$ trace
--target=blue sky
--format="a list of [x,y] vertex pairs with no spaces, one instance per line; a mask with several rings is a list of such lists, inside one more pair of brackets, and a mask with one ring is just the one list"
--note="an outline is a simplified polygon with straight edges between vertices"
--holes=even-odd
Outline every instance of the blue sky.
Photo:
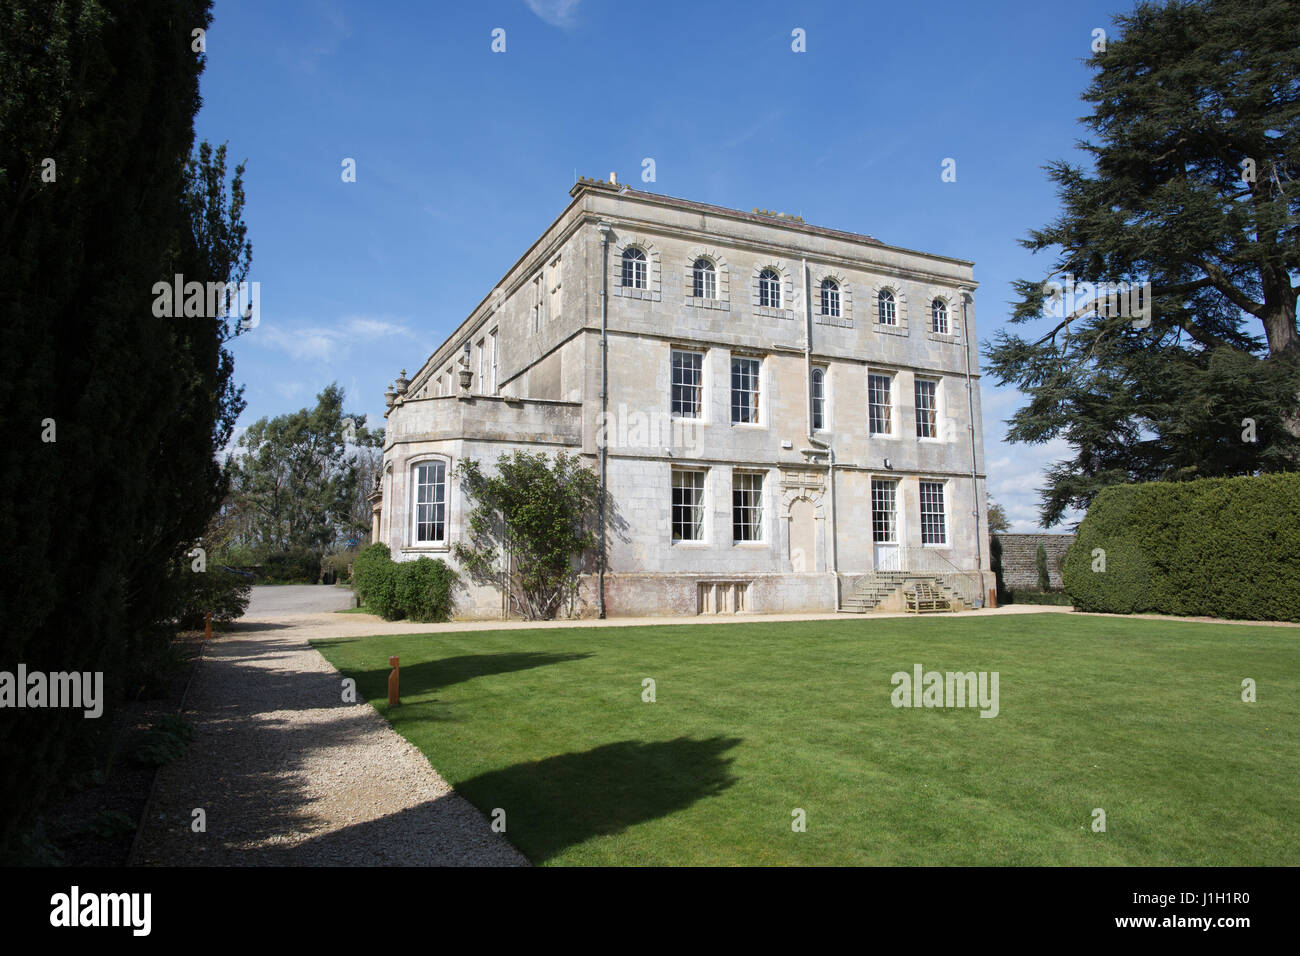
[[[349,408],[382,423],[383,391],[403,366],[413,372],[566,205],[574,174],[605,177],[612,170],[639,188],[745,210],[758,206],[802,215],[810,223],[870,234],[887,243],[975,261],[978,338],[988,340],[1008,315],[1011,279],[1042,275],[1049,263],[1022,250],[1016,240],[1055,217],[1059,205],[1041,166],[1077,154],[1093,29],[1109,29],[1121,1],[826,3],[530,0],[463,3],[326,0],[216,0],[197,133],[230,144],[231,162],[246,159],[247,219],[254,248],[252,278],[261,284],[260,325],[232,345],[248,405],[239,425],[308,405],[331,380],[346,388]],[[989,487],[1018,530],[1036,530],[1040,474],[1066,447],[1009,445],[1002,440],[1020,396],[986,380],[982,391]],[[357,182],[341,181],[343,158],[356,159]],[[941,162],[956,159],[956,182],[941,182]],[[645,157],[654,158],[656,182],[640,181]],[[506,52],[490,51],[495,28],[505,29]],[[790,49],[795,28],[806,31],[806,53]]]

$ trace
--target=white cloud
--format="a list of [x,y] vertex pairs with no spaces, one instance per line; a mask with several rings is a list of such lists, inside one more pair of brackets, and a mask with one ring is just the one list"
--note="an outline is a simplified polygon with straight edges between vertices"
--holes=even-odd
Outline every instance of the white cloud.
[[282,351],[298,361],[310,360],[329,362],[342,338],[338,330],[324,327],[301,327],[289,329],[281,325],[262,323],[248,337],[251,342]]
[[350,316],[343,320],[343,326],[349,333],[374,337],[381,336],[399,335],[414,337],[412,332],[407,326],[380,318],[365,316]]
[[581,0],[525,0],[530,10],[546,23],[556,27],[567,28],[573,24]]

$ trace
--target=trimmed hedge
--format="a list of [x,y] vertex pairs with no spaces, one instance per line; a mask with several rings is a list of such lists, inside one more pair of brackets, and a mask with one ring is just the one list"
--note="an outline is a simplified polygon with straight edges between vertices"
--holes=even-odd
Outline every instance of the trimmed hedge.
[[453,607],[452,592],[458,580],[455,572],[440,559],[420,558],[413,562],[394,562],[386,545],[377,542],[361,550],[353,566],[353,586],[363,607],[388,620],[405,617],[422,622],[441,622],[450,618]]
[[[1077,610],[1119,613],[1157,613],[1242,619],[1300,621],[1300,474],[1268,475],[1117,486],[1105,489],[1095,498],[1068,554],[1063,569],[1065,588]],[[1104,572],[1100,568],[1098,549],[1104,551]]]

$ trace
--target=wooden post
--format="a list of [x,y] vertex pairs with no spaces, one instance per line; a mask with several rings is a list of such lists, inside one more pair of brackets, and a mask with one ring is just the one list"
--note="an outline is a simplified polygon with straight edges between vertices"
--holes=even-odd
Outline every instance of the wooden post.
[[997,608],[997,592],[996,588],[989,589],[988,608]]
[[212,637],[211,622],[212,614],[209,610],[205,615],[205,641],[210,641]]
[[389,658],[389,664],[393,668],[388,679],[388,703],[389,707],[400,706],[399,693],[399,657],[393,656]]

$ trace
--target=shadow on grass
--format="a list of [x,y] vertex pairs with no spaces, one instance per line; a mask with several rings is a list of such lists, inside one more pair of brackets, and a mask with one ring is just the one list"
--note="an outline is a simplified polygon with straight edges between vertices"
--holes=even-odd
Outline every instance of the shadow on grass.
[[[535,863],[546,862],[564,850],[593,838],[617,834],[631,826],[683,810],[702,798],[717,796],[736,782],[729,770],[732,759],[722,756],[742,739],[718,737],[698,740],[683,737],[661,742],[620,741],[582,752],[568,753],[485,773],[457,784],[455,789],[490,818],[496,807],[506,811],[507,837]],[[627,859],[618,863],[635,865],[639,860]]]
[[[404,698],[433,692],[479,677],[509,673],[588,658],[593,655],[586,653],[505,652],[492,654],[471,654],[401,665],[400,674],[401,693]],[[345,669],[346,674],[356,679],[359,692],[371,699],[386,696],[388,676],[392,670],[386,666],[381,669],[357,670]]]

